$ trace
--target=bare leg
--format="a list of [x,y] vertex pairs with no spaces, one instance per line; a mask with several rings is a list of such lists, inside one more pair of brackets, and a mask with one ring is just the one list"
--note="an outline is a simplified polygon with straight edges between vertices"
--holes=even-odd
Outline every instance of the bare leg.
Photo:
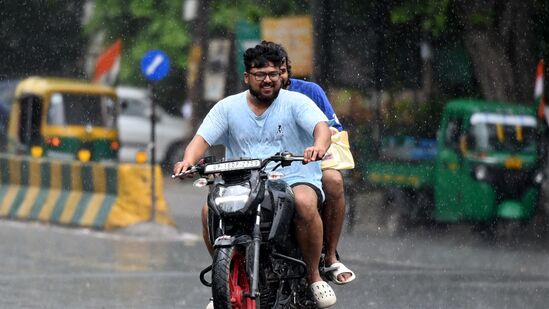
[[308,282],[313,283],[322,280],[320,276],[318,268],[322,246],[322,236],[323,230],[322,225],[322,221],[317,209],[317,196],[315,191],[307,185],[298,185],[293,188],[295,196],[296,215],[294,221],[294,226],[296,234],[296,239],[304,257],[304,261],[307,265],[308,277]]
[[207,222],[208,218],[207,213],[208,215],[208,207],[206,203],[203,206],[201,213],[202,225],[202,234],[204,242],[210,255],[213,256],[213,245],[210,243],[208,231],[208,226]]
[[[337,261],[336,252],[344,221],[345,211],[345,207],[344,186],[342,174],[339,170],[334,170],[328,169],[323,171],[323,176],[322,180],[323,184],[323,189],[326,196],[326,204],[323,210],[322,218],[324,230],[324,238],[326,245],[326,264],[327,266],[331,265]],[[343,273],[338,276],[338,280],[344,282],[352,275],[349,273]]]

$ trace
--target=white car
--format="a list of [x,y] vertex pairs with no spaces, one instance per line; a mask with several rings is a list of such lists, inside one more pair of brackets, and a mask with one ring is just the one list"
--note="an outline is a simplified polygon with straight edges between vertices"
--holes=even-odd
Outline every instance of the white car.
[[[151,136],[151,124],[150,120],[151,110],[151,98],[150,93],[147,89],[124,86],[118,86],[116,91],[122,106],[118,120],[119,135],[121,146],[119,153],[119,160],[122,162],[136,162],[136,154],[141,151],[145,151],[147,155],[147,161],[150,162],[150,152],[149,147]],[[174,163],[181,160],[185,148],[191,137],[191,126],[190,119],[186,119],[171,115],[164,110],[161,106],[157,104],[155,110],[157,115],[155,125],[155,138],[156,142],[155,161],[162,164],[166,169],[170,170]]]

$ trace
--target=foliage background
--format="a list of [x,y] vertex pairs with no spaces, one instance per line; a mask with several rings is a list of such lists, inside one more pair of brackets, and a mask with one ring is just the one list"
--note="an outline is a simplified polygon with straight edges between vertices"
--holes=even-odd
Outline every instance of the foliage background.
[[[177,114],[179,106],[186,97],[185,80],[189,50],[192,43],[193,22],[186,22],[182,20],[183,9],[182,0],[133,0],[127,1],[103,0],[96,0],[94,12],[91,20],[85,27],[85,32],[90,40],[99,33],[103,38],[106,47],[120,37],[123,42],[123,51],[121,69],[119,80],[120,84],[145,85],[146,83],[139,71],[139,65],[142,55],[149,49],[162,49],[170,56],[172,68],[170,73],[166,79],[159,82],[159,101],[170,111]],[[264,1],[261,5],[257,5],[257,1],[247,0],[237,1],[205,1],[211,6],[210,11],[209,31],[212,37],[227,37],[231,35],[238,20],[247,20],[257,24],[263,16],[283,15],[305,12],[308,7],[308,1]]]
[[[510,0],[448,0],[434,1],[400,0],[372,1],[342,0],[337,2],[326,0],[268,0],[259,2],[252,0],[200,0],[210,7],[208,29],[209,37],[232,37],[237,21],[242,20],[257,24],[264,17],[312,14],[315,24],[315,37],[323,40],[317,47],[318,53],[315,57],[315,71],[323,73],[311,77],[326,87],[345,87],[366,91],[380,89],[393,92],[402,89],[422,89],[426,84],[419,74],[423,69],[419,53],[419,41],[428,41],[434,49],[431,101],[444,102],[448,97],[464,96],[513,100],[531,104],[535,63],[537,59],[549,56],[549,3],[545,0],[526,0],[518,2]],[[0,1],[0,52],[0,78],[38,74],[69,76],[86,78],[85,61],[90,43],[98,43],[102,51],[120,37],[123,42],[123,53],[119,84],[146,85],[139,71],[140,59],[144,52],[152,48],[166,50],[172,61],[172,69],[168,77],[158,84],[160,103],[176,114],[187,93],[185,78],[194,24],[182,20],[183,0],[97,0],[93,1],[75,0],[37,1],[23,0],[19,1]],[[83,22],[86,16],[85,3],[92,3],[93,14]]]

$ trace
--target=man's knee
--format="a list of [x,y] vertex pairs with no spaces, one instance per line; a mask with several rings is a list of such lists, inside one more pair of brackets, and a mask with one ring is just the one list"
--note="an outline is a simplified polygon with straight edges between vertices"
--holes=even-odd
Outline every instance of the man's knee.
[[318,197],[316,193],[313,189],[305,185],[295,186],[293,190],[294,192],[296,212],[298,220],[310,221],[315,219],[318,214]]
[[344,185],[344,181],[341,172],[337,170],[324,170],[323,173],[322,182],[324,191],[329,195],[342,195],[344,191],[343,187]]

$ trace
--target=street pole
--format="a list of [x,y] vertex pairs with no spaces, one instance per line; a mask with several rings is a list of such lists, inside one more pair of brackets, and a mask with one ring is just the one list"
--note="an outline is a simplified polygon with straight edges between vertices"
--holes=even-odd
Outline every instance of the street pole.
[[150,149],[150,153],[151,187],[151,212],[150,221],[155,223],[156,219],[156,177],[155,173],[156,151],[156,139],[155,135],[156,119],[156,97],[155,86],[154,82],[149,82],[149,87],[151,98],[151,113],[150,117],[151,121]]
[[327,87],[330,83],[329,77],[332,72],[331,65],[331,51],[332,47],[330,38],[333,37],[332,33],[329,28],[332,18],[331,13],[330,1],[326,0],[313,0],[311,6],[313,22],[314,58],[313,80],[318,83]]
[[211,0],[191,0],[196,2],[196,14],[192,20],[188,20],[192,23],[192,29],[191,33],[193,47],[198,48],[200,52],[200,58],[196,72],[196,76],[194,76],[189,87],[188,94],[193,106],[192,121],[193,129],[197,129],[203,119],[208,111],[208,106],[204,103],[203,88],[203,82],[204,78],[203,73],[206,66],[209,33],[208,32],[208,25]]
[[387,57],[386,48],[386,41],[383,34],[387,32],[387,25],[389,21],[389,9],[387,3],[377,2],[374,7],[375,17],[371,20],[369,25],[375,30],[375,39],[374,43],[375,49],[373,60],[373,76],[374,80],[373,84],[375,91],[375,106],[376,106],[373,129],[374,150],[376,157],[379,156],[380,152],[381,140],[385,130],[383,121],[382,108],[382,102],[383,94],[386,82],[385,59]]
[[156,136],[155,132],[156,122],[156,98],[155,83],[160,80],[166,77],[169,72],[170,66],[170,61],[168,55],[164,52],[160,50],[149,50],[143,57],[141,61],[141,70],[143,75],[147,78],[149,93],[151,101],[150,114],[151,131],[149,148],[150,152],[151,187],[151,212],[150,221],[156,221],[156,176],[155,172],[156,154]]

